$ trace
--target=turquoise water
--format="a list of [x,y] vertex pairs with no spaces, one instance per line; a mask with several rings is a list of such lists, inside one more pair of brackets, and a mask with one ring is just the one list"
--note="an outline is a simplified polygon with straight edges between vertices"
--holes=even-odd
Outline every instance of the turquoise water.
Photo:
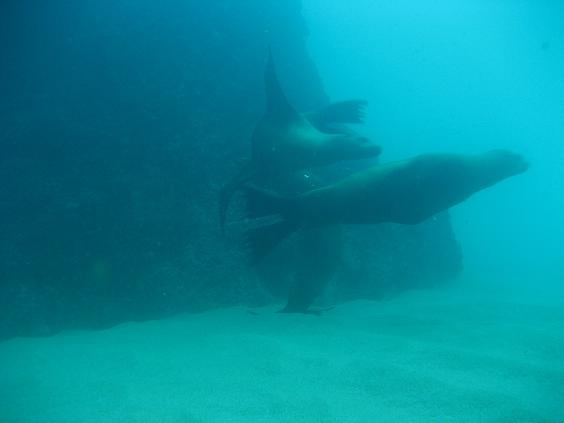
[[[334,0],[102,1],[0,2],[0,276],[0,423],[129,422],[308,422],[564,422],[564,228],[561,215],[564,202],[564,4],[554,1],[416,0]],[[246,233],[258,224],[247,216],[243,196],[234,196],[223,235],[218,224],[218,196],[226,184],[249,169],[263,170],[248,177],[252,184],[290,196],[337,181],[364,168],[428,153],[474,154],[501,147],[523,155],[531,165],[528,171],[487,189],[419,225],[341,225],[302,230],[286,240],[259,264],[250,264]],[[296,114],[314,125],[310,114],[337,100],[367,100],[365,123],[319,129],[366,137],[384,149],[378,158],[333,163],[320,169],[310,165],[293,172],[262,163],[268,156],[252,157],[253,132],[265,112],[265,71],[269,50],[272,54],[281,89]],[[278,313],[293,300],[299,313]]]
[[564,163],[564,102],[564,35],[561,24],[564,8],[559,2],[547,1],[498,2],[476,1],[368,1],[342,2],[309,0],[304,2],[305,13],[312,30],[310,48],[320,68],[323,79],[334,99],[354,95],[368,99],[370,103],[367,133],[384,144],[384,157],[394,159],[430,151],[477,152],[494,148],[507,148],[523,153],[532,164],[528,174],[479,195],[454,210],[456,232],[464,246],[467,269],[478,276],[493,273],[520,279],[525,284],[542,280],[541,286],[561,287],[564,276],[562,243],[564,230],[559,223],[564,197],[562,170]]

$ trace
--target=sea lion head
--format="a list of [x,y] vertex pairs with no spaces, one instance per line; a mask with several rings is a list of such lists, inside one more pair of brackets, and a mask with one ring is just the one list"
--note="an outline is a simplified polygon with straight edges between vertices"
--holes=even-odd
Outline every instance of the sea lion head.
[[485,154],[488,159],[492,161],[492,163],[496,164],[498,170],[500,174],[505,175],[504,178],[516,175],[524,172],[528,169],[529,165],[523,156],[517,153],[502,149],[492,150],[486,153]]
[[348,134],[344,133],[331,135],[329,140],[325,146],[325,151],[326,155],[335,161],[344,160],[351,160],[371,158],[379,155],[382,151],[381,147],[376,144],[366,137],[360,136],[356,134]]
[[492,185],[500,181],[527,171],[529,166],[528,163],[522,155],[506,150],[500,149],[486,152],[477,159],[482,163],[482,169],[486,170],[483,175],[485,178],[484,182],[487,186]]

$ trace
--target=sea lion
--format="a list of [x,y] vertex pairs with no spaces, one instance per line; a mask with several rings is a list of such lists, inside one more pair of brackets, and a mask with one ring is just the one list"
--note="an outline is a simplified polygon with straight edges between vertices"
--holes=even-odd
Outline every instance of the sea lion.
[[362,123],[362,109],[364,102],[355,100],[333,104],[322,110],[304,115],[297,112],[287,99],[278,80],[271,52],[269,53],[265,76],[266,102],[266,113],[258,123],[252,137],[252,160],[259,173],[285,172],[329,165],[344,160],[358,159],[374,157],[380,154],[381,148],[366,138],[353,133],[338,131],[321,132],[316,126],[323,128],[335,123]]
[[352,175],[334,184],[293,197],[286,197],[252,186],[245,186],[250,218],[255,218],[278,214],[283,218],[277,222],[248,230],[247,237],[253,262],[258,262],[285,237],[298,229],[306,227],[317,227],[334,224],[374,224],[386,222],[414,225],[465,200],[473,194],[512,176],[527,171],[528,165],[522,156],[505,150],[495,150],[476,155],[432,154],[422,155],[406,160],[376,166]]
[[234,194],[245,183],[255,180],[260,180],[262,184],[268,183],[273,179],[296,171],[329,165],[340,161],[375,157],[380,154],[382,148],[369,140],[349,130],[343,124],[363,123],[365,100],[352,100],[333,103],[319,110],[303,114],[298,113],[289,102],[278,80],[271,52],[269,52],[265,74],[266,112],[257,124],[252,135],[252,158],[246,162],[229,182],[222,187],[219,197],[219,211],[220,229],[224,232],[226,216],[229,204]]

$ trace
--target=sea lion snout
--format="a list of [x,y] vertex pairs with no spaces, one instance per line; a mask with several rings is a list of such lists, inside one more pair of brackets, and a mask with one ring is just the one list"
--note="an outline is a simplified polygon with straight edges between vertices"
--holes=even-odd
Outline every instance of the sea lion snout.
[[368,149],[375,155],[380,155],[382,151],[382,146],[378,145],[369,139],[363,136],[362,141],[362,142],[365,146]]
[[482,175],[481,179],[486,186],[492,185],[502,180],[518,175],[527,171],[529,164],[522,155],[508,150],[492,150],[476,157],[477,159],[476,163],[479,175]]
[[374,157],[381,154],[382,148],[367,137],[357,135],[343,134],[334,137],[333,141],[330,148],[332,149],[334,154],[344,160],[349,159],[362,159]]
[[368,158],[377,156],[381,154],[382,150],[381,146],[378,145],[368,138],[366,137],[359,137],[358,141],[360,145],[361,152],[364,156],[364,158]]
[[523,155],[513,152],[509,150],[499,149],[501,150],[493,150],[487,153],[487,154],[492,156],[495,160],[504,169],[505,173],[512,176],[518,174],[523,173],[528,170],[529,166],[528,162]]
[[523,157],[525,156],[520,155],[516,154],[518,162],[517,165],[517,173],[522,173],[528,170],[529,166],[529,162]]

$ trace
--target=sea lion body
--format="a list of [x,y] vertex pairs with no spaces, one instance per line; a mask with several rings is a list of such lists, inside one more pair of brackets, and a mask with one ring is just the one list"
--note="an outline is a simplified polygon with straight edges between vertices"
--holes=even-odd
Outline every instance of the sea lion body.
[[408,160],[376,166],[351,176],[331,186],[310,191],[301,197],[300,211],[309,221],[327,223],[372,224],[386,222],[405,224],[417,224],[436,214],[465,200],[476,192],[495,184],[504,179],[526,170],[526,164],[519,155],[500,150],[474,156],[449,154],[439,155],[421,155]]
[[334,103],[317,111],[304,114],[298,113],[288,100],[277,77],[272,55],[269,54],[265,75],[266,107],[265,113],[256,126],[252,138],[252,161],[259,171],[266,169],[271,172],[284,173],[329,165],[341,161],[374,157],[380,154],[381,148],[366,138],[349,131],[333,130],[340,123],[362,123],[365,101],[355,100]]
[[326,166],[345,160],[360,159],[374,157],[380,153],[380,148],[365,138],[351,133],[325,133],[320,131],[303,116],[299,115],[290,122],[282,122],[266,117],[260,121],[255,130],[252,142],[252,160],[259,174],[265,171],[280,174]]
[[282,123],[266,117],[257,124],[252,139],[252,160],[259,174],[266,171],[287,173],[308,168],[320,166],[316,152],[324,143],[317,130],[301,116],[290,124]]
[[271,54],[269,53],[265,74],[266,110],[254,129],[251,142],[252,146],[251,159],[240,169],[239,173],[221,188],[219,201],[220,227],[223,233],[228,208],[234,194],[246,183],[259,180],[262,186],[276,180],[280,180],[297,171],[306,170],[330,165],[345,160],[364,159],[378,156],[381,152],[381,147],[343,126],[345,124],[363,123],[365,102],[361,100],[352,100],[333,103],[316,111],[303,114],[297,112],[287,99],[278,79]]
[[411,225],[419,223],[463,201],[475,193],[510,177],[526,171],[528,165],[521,156],[504,150],[495,150],[480,155],[431,154],[418,156],[408,160],[376,166],[348,177],[334,184],[313,190],[294,198],[286,198],[251,187],[247,191],[250,208],[250,217],[259,217],[274,213],[283,216],[284,220],[267,226],[249,230],[249,242],[255,260],[264,255],[283,238],[299,228],[339,224],[376,224],[386,222]]

